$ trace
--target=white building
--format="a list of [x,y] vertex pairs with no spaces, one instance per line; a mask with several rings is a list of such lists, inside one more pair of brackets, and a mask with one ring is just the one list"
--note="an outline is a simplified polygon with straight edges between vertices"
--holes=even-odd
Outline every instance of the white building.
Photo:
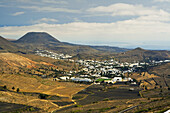
[[60,77],[61,80],[67,80],[71,78],[67,76],[66,76]]
[[115,77],[111,80],[114,82],[122,82],[123,81],[122,77]]

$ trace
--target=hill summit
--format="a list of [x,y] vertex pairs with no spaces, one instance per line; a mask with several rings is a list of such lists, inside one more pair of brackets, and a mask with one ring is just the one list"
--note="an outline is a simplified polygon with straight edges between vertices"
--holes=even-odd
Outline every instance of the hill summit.
[[25,43],[29,44],[27,43],[36,44],[40,44],[53,43],[60,44],[60,41],[59,41],[55,38],[49,34],[45,32],[29,32],[16,41],[16,43]]
[[140,51],[145,51],[143,48],[139,47],[138,47],[133,50]]

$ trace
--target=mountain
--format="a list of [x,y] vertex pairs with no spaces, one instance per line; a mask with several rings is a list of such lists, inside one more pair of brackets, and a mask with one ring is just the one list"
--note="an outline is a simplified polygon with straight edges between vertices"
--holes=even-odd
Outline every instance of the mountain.
[[20,40],[14,41],[17,43],[22,43],[31,44],[29,43],[34,44],[43,44],[50,43],[61,44],[61,42],[57,40],[57,39],[53,37],[49,34],[44,32],[30,32],[26,34],[19,39]]
[[0,51],[3,52],[1,51],[6,52],[4,51],[9,52],[15,52],[19,51],[19,47],[15,44],[11,42],[0,36]]
[[73,58],[78,59],[82,58],[85,59],[89,59],[93,58],[95,59],[99,58],[100,59],[107,58],[111,56],[116,57],[114,58],[122,62],[128,61],[126,62],[142,61],[155,60],[159,60],[170,59],[170,51],[160,51],[146,50],[139,47],[135,49],[131,50],[123,48],[114,47],[104,46],[97,46],[81,45],[64,42],[61,42],[49,34],[44,32],[30,32],[26,34],[19,39],[15,41],[11,41],[15,43],[15,44],[12,43],[1,37],[0,45],[1,49],[2,50],[6,50],[14,52],[14,51],[17,52],[19,47],[22,48],[24,48],[26,51],[33,52],[37,49],[44,49],[52,51],[59,53],[69,54],[76,57]]
[[154,50],[146,50],[138,47],[138,48],[125,52],[117,54],[115,57],[116,58],[120,61],[123,62],[127,61],[128,62],[141,61],[156,60],[161,60],[170,59],[170,51],[162,50],[158,51]]
[[31,52],[32,52],[36,49],[41,49],[54,50],[54,51],[59,49],[56,47],[64,45],[63,44],[63,43],[59,41],[55,38],[49,34],[44,32],[30,32],[26,34],[17,40],[15,41],[11,41],[13,42],[19,46],[24,48],[30,51]]
[[96,54],[103,53],[118,52],[127,51],[127,49],[113,47],[101,46],[93,46],[83,45],[73,44],[65,42],[61,42],[55,38],[50,35],[50,34],[43,32],[30,32],[26,34],[19,39],[15,41],[12,41],[18,45],[18,46],[25,47],[23,48],[31,50],[40,49],[45,49],[54,51],[67,54],[75,55],[80,54],[85,54],[83,53],[90,54]]

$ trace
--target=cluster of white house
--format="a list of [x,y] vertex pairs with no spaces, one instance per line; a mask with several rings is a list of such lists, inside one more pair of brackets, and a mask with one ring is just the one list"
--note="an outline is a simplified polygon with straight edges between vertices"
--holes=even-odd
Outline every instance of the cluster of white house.
[[72,58],[72,56],[67,54],[60,54],[56,53],[46,50],[37,50],[36,49],[35,54],[43,57],[47,57],[55,59],[67,59]]
[[[75,77],[72,77],[72,71],[70,71],[70,72],[67,76],[63,76],[58,79],[63,80],[65,80],[79,82],[90,82],[95,84],[106,83],[113,83],[113,84],[117,82],[124,82],[131,81],[131,84],[136,84],[132,78],[128,78],[124,77],[124,74],[128,72],[132,72],[136,69],[134,68],[142,67],[146,65],[150,65],[150,63],[144,63],[146,62],[140,63],[130,63],[124,62],[126,63],[120,63],[112,59],[107,61],[103,61],[85,60],[80,60],[74,61],[77,63],[83,66],[83,68],[78,72],[82,72],[85,74],[81,74]],[[170,60],[166,60],[164,61],[151,61],[152,65],[154,63],[160,62],[158,63],[166,62],[170,62]],[[122,71],[121,68],[124,67],[128,67],[127,69]],[[109,73],[109,77],[108,75]]]
[[[81,69],[89,75],[98,77],[100,75],[105,75],[109,73],[110,74],[117,76],[122,76],[122,74],[129,72],[133,72],[135,68],[133,67],[141,67],[142,64],[140,63],[141,64],[137,63],[130,63],[124,62],[126,63],[120,63],[112,59],[107,61],[102,61],[86,60],[79,60],[75,62],[77,63],[84,66],[84,67],[85,68]],[[121,71],[120,68],[125,67],[125,66],[130,67],[127,70]]]
[[133,79],[129,77],[128,78],[124,77],[126,78],[118,77],[109,78],[107,77],[100,77],[95,79],[85,78],[76,77],[62,76],[61,78],[60,76],[58,80],[70,81],[79,82],[85,82],[97,84],[106,83],[110,84],[111,82],[113,84],[117,82],[126,82],[131,81],[131,84],[135,84],[136,86],[136,81],[135,83]]
[[[78,82],[92,82],[95,84],[100,84],[101,82],[101,81],[97,81],[100,79],[100,80],[102,79],[102,82],[107,83],[123,82],[130,81],[131,81],[132,84],[136,84],[137,83],[133,82],[133,79],[124,77],[124,74],[129,72],[133,72],[136,68],[140,68],[147,65],[157,65],[157,64],[170,62],[170,60],[165,60],[157,61],[153,60],[148,63],[144,62],[127,63],[129,62],[119,63],[119,62],[114,60],[114,59],[102,61],[90,60],[75,60],[77,61],[70,59],[73,57],[67,54],[60,54],[56,53],[46,50],[37,50],[36,49],[35,54],[43,57],[47,57],[55,59],[65,59],[76,63],[84,67],[77,72],[73,71],[69,71],[71,72],[66,75],[68,76],[63,76],[58,79],[62,80],[66,80]],[[73,72],[74,73],[78,73],[82,72],[83,73],[75,77],[72,77]],[[123,68],[125,67],[127,68],[122,70],[121,68]]]
[[81,82],[93,82],[90,78],[86,78],[74,77],[65,76],[58,78],[61,80],[65,80],[66,81],[67,80]]
[[[96,73],[97,75],[102,73],[107,74],[105,73],[116,74],[116,76],[120,76],[118,75],[122,74],[129,72],[133,72],[136,68],[141,68],[147,65],[150,66],[156,65],[158,64],[170,62],[170,60],[163,60],[157,61],[153,60],[148,63],[144,62],[133,63],[123,62],[125,63],[120,63],[112,59],[107,61],[102,61],[86,60],[77,60],[76,62],[79,64],[84,66],[83,71],[87,72],[92,75],[91,72]],[[128,68],[122,71],[119,71],[121,70],[119,69],[124,67],[128,67]]]

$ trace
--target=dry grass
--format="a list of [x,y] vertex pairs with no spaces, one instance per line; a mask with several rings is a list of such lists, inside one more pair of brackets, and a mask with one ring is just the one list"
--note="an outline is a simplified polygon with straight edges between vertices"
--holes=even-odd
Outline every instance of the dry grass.
[[[156,79],[160,79],[160,77],[153,74],[150,74],[146,72],[141,72],[143,73],[136,73],[130,74],[129,77],[130,77],[137,80],[139,82],[141,82],[140,85],[141,88],[145,86],[148,88],[146,89],[154,89],[156,87],[156,83],[155,82],[152,78]],[[127,76],[128,76],[128,75],[124,75]]]
[[0,53],[0,58],[2,62],[3,60],[3,63],[5,63],[9,65],[10,66],[16,67],[15,66],[17,67],[20,66],[31,68],[31,67],[35,67],[35,66],[37,63],[33,61],[32,61],[29,59],[12,53]]
[[167,63],[154,67],[151,69],[150,70],[151,73],[154,73],[158,75],[170,75],[170,63]]
[[72,62],[64,60],[58,60],[50,58],[44,57],[39,56],[31,54],[24,54],[26,55],[23,54],[21,55],[32,60],[33,61],[38,62],[42,64],[48,65],[49,64],[53,64],[53,67],[55,64],[55,68],[56,66],[59,70],[63,70],[68,71],[75,69],[73,70],[78,71],[78,69],[80,66]]
[[[1,72],[0,77],[0,86],[2,86],[6,85],[8,90],[9,90],[13,91],[11,87],[15,87],[15,91],[18,87],[20,90],[20,92],[26,92],[41,93],[49,95],[54,95],[63,97],[67,97],[69,98],[64,100],[62,99],[59,101],[63,102],[61,101],[66,101],[71,102],[72,100],[72,95],[87,87],[87,85],[82,85],[73,83],[65,82],[58,82],[54,81],[51,79],[41,79],[43,78],[37,76],[36,74],[43,74],[44,71],[46,75],[47,75],[55,73],[49,69],[52,68],[55,70],[57,66],[54,65],[43,60],[39,62],[33,61],[25,57],[16,54],[10,53],[0,53],[0,64],[1,62],[0,69]],[[38,97],[20,94],[15,92],[11,92],[7,91],[8,92],[1,91],[0,94],[0,101],[4,102],[21,104],[28,105],[40,108],[46,111],[52,111],[58,108],[60,107],[58,105],[53,103],[53,100],[43,100],[38,98]],[[36,71],[39,70],[41,71]]]
[[23,92],[35,92],[42,93],[50,95],[56,95],[66,97],[70,97],[71,99],[71,96],[79,91],[84,89],[87,85],[71,83],[69,82],[58,82],[46,79],[41,79],[43,78],[37,77],[33,78],[32,76],[28,77],[29,76],[15,75],[4,75],[4,74],[0,76],[1,83],[4,83],[1,85],[6,85],[10,90],[14,85],[14,87],[19,88]]
[[70,109],[64,110],[56,113],[61,113],[66,112],[64,113],[76,112],[78,111],[80,113],[88,113],[86,112],[93,113],[98,113],[102,112],[109,113],[116,113],[125,109],[129,107],[137,105],[141,103],[142,102],[149,102],[149,100],[142,98],[138,99],[129,99],[115,100],[101,101],[94,103],[86,105],[77,105],[77,106]]
[[[8,89],[12,91],[12,87],[19,88],[20,90],[20,92],[28,92],[41,93],[51,95],[56,95],[62,97],[68,97],[68,99],[66,99],[58,100],[61,102],[67,102],[65,101],[71,102],[72,100],[72,95],[75,94],[81,90],[82,90],[87,87],[87,85],[83,85],[72,83],[66,82],[59,82],[48,80],[44,80],[38,77],[35,78],[18,75],[0,75],[1,84],[0,85],[2,86],[6,85]],[[26,95],[20,94],[13,92],[5,92],[1,91],[0,94],[0,101],[4,102],[21,104],[33,106],[51,112],[49,111],[54,111],[54,110],[59,108],[59,106],[57,104],[51,103],[55,100],[46,100],[40,99],[37,97]]]
[[50,111],[49,112],[54,110],[58,108],[59,106],[55,104],[54,104],[49,100],[45,100],[39,99],[33,96],[23,95],[24,94],[19,94],[12,92],[8,92],[0,91],[0,101],[3,102],[11,103],[20,104],[31,106],[36,107],[42,109],[46,111]]

